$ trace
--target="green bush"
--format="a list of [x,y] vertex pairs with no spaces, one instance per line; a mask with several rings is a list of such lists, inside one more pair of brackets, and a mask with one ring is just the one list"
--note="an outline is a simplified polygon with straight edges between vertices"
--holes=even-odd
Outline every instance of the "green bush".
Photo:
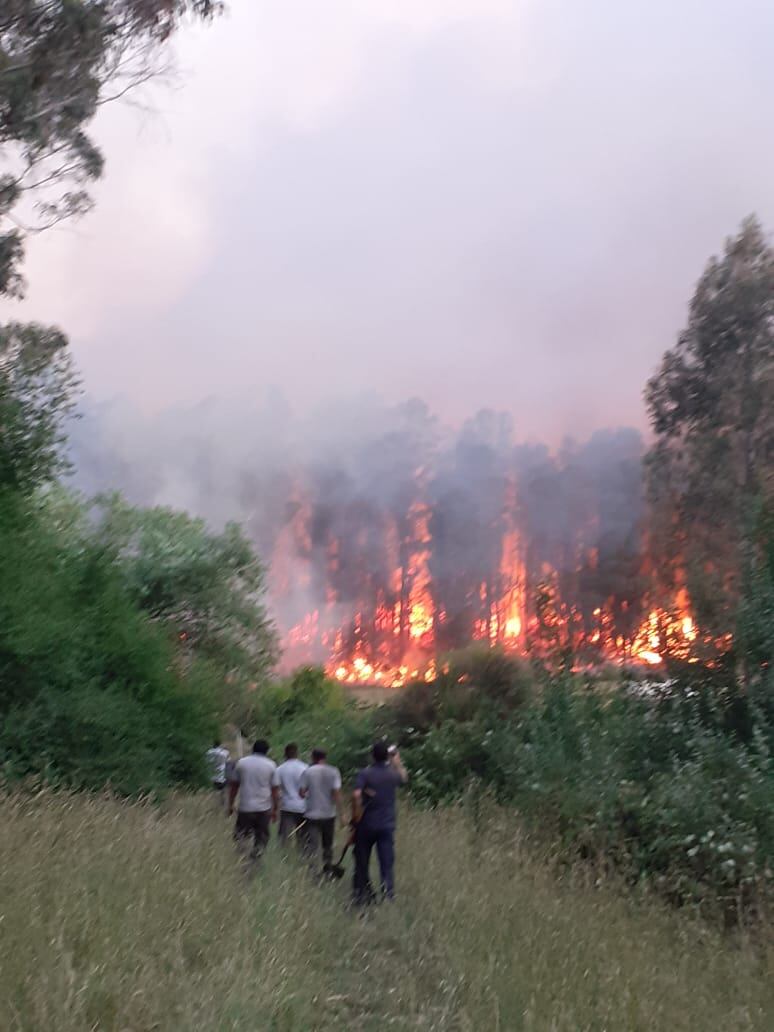
[[312,713],[342,711],[347,704],[347,696],[339,683],[327,677],[322,667],[301,667],[290,676],[269,681],[257,693],[250,718],[250,727],[263,734],[271,734],[276,727],[293,719]]
[[150,621],[129,598],[115,564],[87,537],[63,542],[59,529],[48,518],[45,508],[5,496],[0,499],[0,702],[0,761],[8,778],[36,776],[85,788],[97,788],[109,782],[119,792],[136,793],[182,783],[201,784],[205,776],[203,754],[208,739],[217,725],[212,684],[207,667],[192,660],[183,664],[162,627]]
[[[477,710],[465,721],[448,717],[427,727],[416,721],[417,708],[408,707],[413,724],[400,730],[404,757],[411,770],[411,793],[423,803],[433,805],[461,799],[473,781],[490,787],[501,802],[515,806],[526,820],[559,842],[568,855],[587,857],[615,865],[634,880],[646,878],[678,903],[708,901],[734,913],[768,891],[774,860],[774,769],[772,747],[771,692],[763,689],[741,695],[734,687],[719,688],[711,671],[705,684],[695,672],[691,684],[675,684],[643,698],[624,690],[598,691],[565,676],[549,679],[540,692],[506,715],[493,706],[491,696],[483,693]],[[443,685],[434,685],[414,694],[414,699],[439,698]],[[403,720],[407,711],[405,700],[399,700],[392,719]]]
[[378,711],[363,709],[354,702],[339,683],[327,677],[322,667],[303,667],[290,676],[267,683],[258,693],[250,719],[249,733],[254,737],[263,736],[270,740],[274,757],[278,759],[287,743],[296,741],[303,757],[316,747],[326,748],[331,762],[340,768],[344,777],[349,777],[365,763],[374,736],[378,733]]
[[710,903],[733,915],[770,892],[774,854],[774,694],[763,680],[740,692],[725,670],[687,665],[667,684],[638,686],[546,672],[496,651],[474,649],[449,657],[443,673],[432,683],[419,682],[398,693],[393,703],[376,708],[361,708],[319,669],[307,668],[265,687],[256,700],[254,730],[271,738],[277,756],[288,741],[296,741],[304,754],[321,744],[347,779],[367,760],[370,743],[379,736],[398,741],[411,776],[410,790],[415,802],[431,807],[460,800],[478,785],[520,812],[521,818],[557,843],[568,858],[580,857],[615,866],[633,881],[648,880],[672,901]]
[[433,682],[420,681],[407,686],[400,694],[391,708],[396,735],[400,738],[405,732],[426,732],[448,720],[467,721],[477,718],[485,708],[500,716],[512,714],[527,704],[534,695],[536,672],[526,661],[500,650],[478,645],[451,654],[441,663],[442,670]]

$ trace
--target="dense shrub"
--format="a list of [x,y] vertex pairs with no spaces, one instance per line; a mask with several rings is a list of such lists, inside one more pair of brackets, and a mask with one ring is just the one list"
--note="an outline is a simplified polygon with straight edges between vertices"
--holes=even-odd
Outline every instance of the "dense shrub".
[[711,695],[708,688],[674,686],[651,697],[636,697],[626,690],[600,692],[583,688],[567,678],[556,678],[534,700],[502,720],[484,699],[479,712],[466,722],[447,719],[427,730],[404,729],[404,756],[412,771],[412,791],[422,802],[435,804],[459,798],[473,779],[491,786],[501,801],[513,805],[573,853],[613,862],[635,880],[647,876],[668,896],[679,901],[714,900],[736,910],[766,889],[774,862],[774,767],[771,748],[770,693],[766,693],[767,709],[732,688]]
[[0,496],[0,701],[0,761],[7,777],[37,776],[82,787],[99,787],[108,782],[120,792],[135,793],[179,783],[200,783],[204,776],[202,752],[216,722],[211,681],[206,665],[191,661],[183,664],[164,630],[139,610],[127,594],[119,570],[88,536],[62,542],[60,530],[49,518],[44,506],[8,495]]
[[295,718],[311,713],[315,714],[342,711],[348,704],[348,699],[342,686],[337,682],[327,677],[323,669],[309,666],[300,668],[289,676],[272,680],[262,686],[255,697],[249,722],[255,729],[265,734],[272,734],[275,728]]
[[447,657],[437,678],[431,682],[420,681],[412,684],[401,692],[390,708],[397,738],[402,738],[406,733],[425,732],[449,720],[466,721],[479,717],[485,710],[491,715],[508,716],[525,706],[534,694],[537,672],[524,660],[511,656],[500,650],[478,645],[452,654]]

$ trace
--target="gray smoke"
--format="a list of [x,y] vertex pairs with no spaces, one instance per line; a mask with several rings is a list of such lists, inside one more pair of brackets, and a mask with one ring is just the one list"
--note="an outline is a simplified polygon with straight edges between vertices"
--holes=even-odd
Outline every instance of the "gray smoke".
[[70,435],[76,486],[86,494],[118,489],[137,506],[169,505],[206,518],[216,528],[233,519],[241,523],[264,559],[271,563],[272,606],[284,630],[335,598],[341,623],[375,608],[378,598],[393,603],[395,560],[406,566],[418,544],[412,506],[422,504],[432,541],[428,563],[437,607],[448,612],[442,645],[457,645],[481,610],[481,583],[497,586],[504,533],[510,525],[519,529],[529,592],[540,582],[547,565],[557,571],[562,599],[589,620],[595,607],[611,601],[624,633],[640,616],[643,559],[642,440],[637,430],[600,430],[584,442],[566,441],[556,453],[540,443],[515,442],[509,416],[484,409],[456,430],[441,423],[419,399],[392,407],[372,398],[328,406],[298,418],[278,396],[267,396],[261,404],[234,406],[211,400],[189,407],[178,406],[156,416],[142,416],[127,403],[86,404]]

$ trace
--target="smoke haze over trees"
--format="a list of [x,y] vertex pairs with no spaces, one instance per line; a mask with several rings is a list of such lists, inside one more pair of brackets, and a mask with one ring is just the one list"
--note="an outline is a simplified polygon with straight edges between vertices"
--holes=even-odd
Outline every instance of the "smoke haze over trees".
[[[524,580],[519,591],[534,593],[548,568],[557,576],[553,587],[590,627],[595,610],[607,603],[621,633],[632,634],[642,616],[644,544],[641,436],[633,429],[600,431],[585,442],[566,441],[557,453],[538,443],[518,443],[509,416],[483,410],[457,430],[444,426],[419,399],[393,408],[363,401],[298,418],[273,402],[240,410],[211,401],[148,419],[121,402],[109,407],[88,405],[71,433],[76,485],[88,494],[117,487],[134,505],[174,505],[206,518],[216,526],[238,519],[270,567],[270,599],[284,631],[334,599],[343,620],[375,605],[376,596],[404,591],[392,583],[396,566],[410,569],[418,505],[428,509],[425,530],[432,540],[425,560],[436,608],[446,609],[450,619],[439,632],[439,648],[461,644],[507,589],[506,581]],[[514,533],[512,566],[502,570],[504,539]],[[530,577],[511,567],[521,563]],[[483,581],[491,599],[481,597]]]

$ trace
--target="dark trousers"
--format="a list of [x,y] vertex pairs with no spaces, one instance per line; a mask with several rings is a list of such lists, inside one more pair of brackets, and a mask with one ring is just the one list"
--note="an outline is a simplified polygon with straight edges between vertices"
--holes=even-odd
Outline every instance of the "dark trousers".
[[[292,833],[296,832],[305,819],[303,813],[299,813],[288,811],[281,811],[279,821],[279,839],[281,844],[286,845]],[[303,832],[300,832],[292,837],[299,839]]]
[[353,888],[355,901],[359,903],[371,902],[375,896],[370,880],[369,872],[371,853],[375,845],[380,869],[382,893],[388,898],[394,898],[394,829],[375,829],[359,826],[356,830],[354,848],[355,867]]
[[321,849],[324,868],[332,863],[335,828],[335,817],[326,819],[311,819],[307,818],[304,830],[304,839],[305,849],[310,859],[314,859]]
[[256,858],[261,855],[269,841],[271,818],[271,810],[255,812],[238,811],[234,832],[234,839],[238,842],[243,842],[252,835],[253,839],[253,846],[251,852],[251,857]]

